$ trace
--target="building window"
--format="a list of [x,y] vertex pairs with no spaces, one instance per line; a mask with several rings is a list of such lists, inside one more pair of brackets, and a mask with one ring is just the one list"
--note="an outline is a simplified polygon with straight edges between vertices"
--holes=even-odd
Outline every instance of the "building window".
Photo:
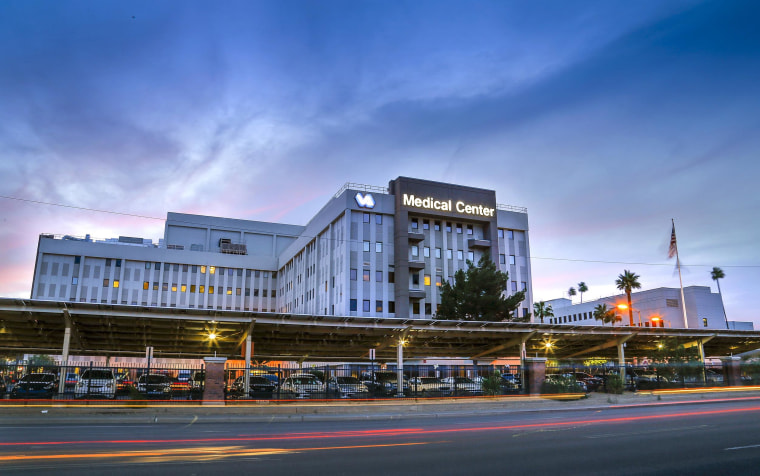
[[236,296],[241,296],[242,292],[242,288],[236,288]]
[[258,297],[259,295],[259,289],[254,289],[254,297]]
[[190,291],[191,293],[195,293],[196,291],[196,285],[190,285]]
[[188,270],[189,265],[187,264],[183,264],[182,269],[183,272],[187,272]]
[[73,278],[72,276],[72,285],[77,285],[78,283],[78,277],[74,276]]
[[468,254],[468,260],[472,261],[473,263],[475,260],[474,253],[473,251],[469,251]]
[[439,287],[442,285],[442,275],[436,275],[436,286]]
[[463,260],[464,258],[463,252],[462,250],[458,250],[457,253],[457,259],[459,260]]
[[432,307],[431,303],[426,303],[425,306],[425,314],[427,315],[431,315],[432,313]]
[[210,266],[209,269],[209,273],[213,275],[216,271],[216,267],[214,266]]
[[172,284],[172,292],[176,292],[177,290],[177,286],[176,284]]
[[457,223],[456,226],[456,233],[458,234],[462,234],[462,224]]
[[103,287],[109,287],[109,279],[104,279],[103,282]]
[[431,284],[431,276],[429,275],[425,275],[424,278],[424,285],[426,286],[430,286]]
[[505,254],[499,254],[499,263],[502,264],[506,264],[506,258]]
[[469,235],[473,235],[474,232],[473,227],[472,225],[467,225],[467,234]]
[[115,266],[117,267],[121,267],[122,260],[120,259],[116,259],[115,262]]
[[168,283],[166,282],[165,281],[162,285],[162,291],[168,291]]
[[376,242],[376,251],[377,253],[381,253],[382,251],[382,242]]
[[228,275],[229,276],[233,276],[235,272],[235,269],[233,268],[229,268],[227,269]]
[[440,231],[441,227],[441,222],[439,221],[435,221],[434,224],[434,230],[436,231]]
[[521,290],[523,291],[527,291],[527,282],[521,282]]
[[414,230],[418,229],[418,220],[415,218],[411,220],[411,228]]
[[355,281],[357,280],[357,269],[352,269],[354,268],[350,269],[350,280]]
[[389,301],[388,304],[388,312],[391,313],[395,313],[395,301]]
[[149,269],[151,268],[151,264],[150,262],[146,262],[145,265],[145,269]]
[[417,245],[415,245],[409,248],[411,248],[411,254],[413,258],[415,258],[419,256],[419,249]]
[[451,249],[447,249],[446,251],[446,255],[447,259],[453,259],[453,250]]
[[502,229],[498,229],[497,232],[498,238],[503,238],[504,236],[504,230]]
[[518,291],[517,290],[517,282],[515,281],[511,281],[511,290],[514,292]]
[[429,230],[429,220],[423,220],[423,230]]
[[514,239],[514,234],[513,230],[507,230],[507,235],[508,239]]
[[262,292],[262,297],[268,297],[268,291],[267,289],[263,289]]
[[75,256],[74,260],[74,264],[80,264],[81,257],[79,256]]
[[419,315],[420,313],[420,303],[418,302],[414,302],[412,306],[412,313],[416,315]]
[[363,300],[363,312],[370,312],[370,300]]
[[111,265],[111,261],[113,261],[109,258],[108,257],[105,261],[105,265],[106,267],[110,267]]
[[514,255],[510,255],[509,259],[509,263],[510,265],[514,265],[516,264],[515,257]]
[[383,301],[381,300],[376,300],[376,312],[381,313],[383,312]]
[[442,251],[441,248],[435,248],[435,258],[440,259],[442,255]]
[[370,223],[370,214],[368,213],[363,213],[363,223]]
[[423,247],[423,255],[425,258],[429,258],[430,256],[430,248],[428,247]]
[[153,290],[156,291],[159,289],[159,283],[157,282],[153,282]]
[[214,286],[209,286],[209,294],[214,294]]
[[382,282],[383,280],[383,272],[381,271],[376,271],[376,282]]
[[419,286],[419,281],[420,283],[419,277],[419,273],[414,273],[410,276],[412,276],[412,284],[415,286]]
[[208,268],[204,265],[203,264],[200,268],[200,270],[201,274],[205,274],[207,269]]
[[363,272],[363,281],[368,282],[370,281],[370,270],[366,269],[364,269]]
[[232,287],[227,287],[227,289],[226,294],[228,295],[232,295]]
[[148,290],[149,288],[149,283],[148,281],[144,281],[143,286],[143,290]]
[[357,300],[355,299],[350,299],[350,311],[354,312],[357,311]]
[[114,280],[113,283],[113,287],[115,288],[119,288],[119,280]]
[[382,225],[382,215],[378,214],[375,215],[375,220],[377,225]]
[[161,268],[161,263],[159,262],[155,262],[154,265],[154,269],[156,270],[160,270]]
[[244,296],[246,297],[250,297],[250,288],[245,288]]
[[368,241],[364,241],[363,244],[363,251],[365,252],[369,252],[370,250],[370,242]]
[[199,292],[200,294],[204,294],[205,292],[205,287],[204,285],[200,285],[199,288]]
[[703,318],[702,320],[703,324],[703,327],[708,327],[708,322],[707,318]]
[[392,283],[391,284],[395,283],[395,271],[389,271],[388,274],[388,283]]

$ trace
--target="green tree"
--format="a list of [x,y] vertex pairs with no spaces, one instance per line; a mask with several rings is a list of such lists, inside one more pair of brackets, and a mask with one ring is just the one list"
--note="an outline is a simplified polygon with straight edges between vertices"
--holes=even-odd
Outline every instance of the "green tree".
[[534,303],[534,315],[540,319],[542,324],[545,322],[544,319],[554,317],[552,306],[549,304],[548,306],[543,300],[538,302]]
[[627,297],[628,308],[629,312],[630,326],[634,327],[633,310],[631,296],[632,289],[640,289],[641,285],[638,280],[640,277],[634,273],[625,269],[623,274],[619,275],[615,282],[617,289],[624,291]]
[[525,298],[525,291],[520,291],[509,296],[505,296],[508,280],[508,273],[500,272],[488,254],[484,254],[476,266],[472,261],[467,261],[467,270],[458,270],[454,276],[454,285],[444,281],[440,287],[441,298],[437,313],[437,319],[493,321],[512,320],[522,320],[512,316],[514,312]]
[[621,319],[616,313],[615,308],[608,308],[606,304],[603,303],[596,306],[593,311],[593,315],[596,320],[600,320],[603,326],[606,323],[613,323]]
[[583,303],[583,297],[582,299],[583,293],[588,291],[588,288],[585,282],[582,282],[578,283],[578,293],[579,291],[581,303]]
[[572,298],[577,294],[575,289],[574,287],[570,287],[568,291],[568,295],[570,298],[570,299],[572,303]]
[[711,278],[716,282],[719,292],[723,309],[727,330],[729,327],[727,319],[727,315],[725,311],[725,306],[723,302],[722,293],[720,287],[719,280],[725,278],[725,273],[721,268],[717,267],[713,267],[711,274]]

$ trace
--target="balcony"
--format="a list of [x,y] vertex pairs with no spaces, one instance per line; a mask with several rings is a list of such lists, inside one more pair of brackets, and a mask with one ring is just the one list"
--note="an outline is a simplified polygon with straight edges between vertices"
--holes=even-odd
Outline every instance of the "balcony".
[[409,298],[412,299],[423,299],[427,296],[425,290],[415,289],[410,289],[409,292]]
[[425,262],[423,261],[409,261],[409,269],[412,270],[421,270],[425,268]]
[[415,232],[409,232],[408,237],[409,241],[412,242],[418,242],[423,241],[425,237],[423,233]]
[[467,240],[469,249],[482,248],[490,248],[491,246],[491,242],[490,240],[480,239],[469,239]]

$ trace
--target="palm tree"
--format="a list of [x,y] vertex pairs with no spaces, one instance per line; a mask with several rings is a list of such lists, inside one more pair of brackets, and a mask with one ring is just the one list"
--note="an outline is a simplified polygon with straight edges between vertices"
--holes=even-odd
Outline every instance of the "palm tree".
[[617,289],[624,291],[627,297],[628,306],[630,322],[630,326],[634,327],[633,315],[633,311],[631,297],[631,293],[632,289],[640,289],[641,285],[638,280],[639,276],[628,270],[624,270],[624,273],[620,275],[615,282]]
[[582,299],[582,297],[583,293],[588,291],[588,288],[585,282],[582,282],[578,283],[578,291],[580,294],[581,303],[583,302]]
[[602,321],[603,327],[606,322],[613,323],[619,319],[614,308],[608,308],[606,304],[600,304],[595,307],[593,311],[593,315],[596,320]]
[[719,279],[725,278],[725,273],[721,268],[717,267],[713,267],[711,274],[711,278],[716,282],[719,292],[724,313],[724,317],[726,321],[726,326],[728,330],[729,327],[725,310],[725,306],[723,302],[722,294],[719,283]]
[[544,317],[549,318],[554,317],[553,309],[551,305],[547,305],[543,300],[538,302],[534,303],[534,315],[540,318],[542,323],[544,323]]
[[572,297],[576,295],[576,291],[574,287],[570,287],[568,291],[568,296],[570,297],[571,303],[572,301]]

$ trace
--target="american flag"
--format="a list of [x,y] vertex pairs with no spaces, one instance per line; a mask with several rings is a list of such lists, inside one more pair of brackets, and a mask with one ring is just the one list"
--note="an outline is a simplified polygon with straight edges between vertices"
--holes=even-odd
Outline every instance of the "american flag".
[[676,235],[675,231],[674,222],[673,224],[668,255],[668,259],[672,258],[677,255],[677,250]]

